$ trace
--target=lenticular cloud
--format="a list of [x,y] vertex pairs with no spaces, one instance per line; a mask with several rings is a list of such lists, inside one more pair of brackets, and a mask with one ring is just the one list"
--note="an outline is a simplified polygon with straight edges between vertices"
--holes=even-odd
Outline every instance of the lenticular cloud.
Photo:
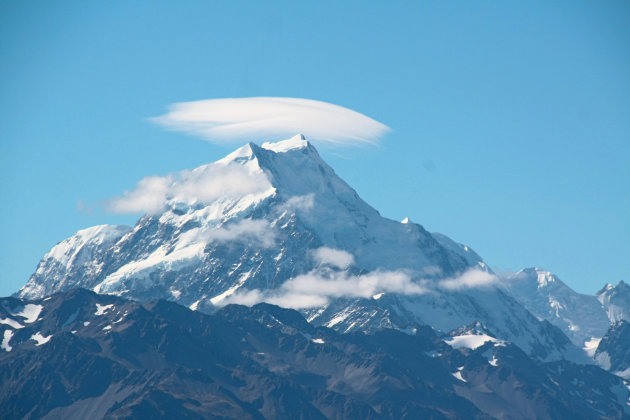
[[251,98],[226,98],[177,103],[171,105],[167,114],[150,119],[154,122],[170,130],[181,131],[217,143],[227,143],[245,140],[253,141],[270,140],[279,140],[300,133],[304,134],[307,138],[324,143],[343,145],[354,144],[376,144],[379,138],[390,130],[386,125],[355,111],[337,105],[314,100],[298,98],[263,97]]

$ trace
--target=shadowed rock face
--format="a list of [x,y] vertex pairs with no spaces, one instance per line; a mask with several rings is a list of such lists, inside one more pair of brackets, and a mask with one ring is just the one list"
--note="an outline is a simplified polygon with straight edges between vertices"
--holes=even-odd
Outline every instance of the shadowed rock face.
[[627,379],[630,379],[630,322],[622,320],[612,325],[601,340],[596,350],[595,357],[605,368]]
[[[409,335],[389,328],[368,335],[360,333],[343,334],[308,323],[298,312],[263,303],[250,307],[230,305],[209,316],[163,300],[141,303],[76,289],[32,302],[8,297],[0,300],[0,418],[236,418],[240,419],[329,418],[394,419],[405,418],[623,418],[630,394],[622,380],[594,366],[577,365],[567,361],[545,363],[532,359],[514,345],[491,339],[455,349],[444,342],[429,326],[416,325]],[[492,336],[493,332],[478,322],[451,332],[447,341],[463,335]]]

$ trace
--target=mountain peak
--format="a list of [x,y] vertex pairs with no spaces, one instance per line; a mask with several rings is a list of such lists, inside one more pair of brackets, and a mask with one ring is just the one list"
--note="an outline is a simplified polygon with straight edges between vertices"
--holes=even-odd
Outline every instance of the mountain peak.
[[306,139],[304,135],[300,134],[296,134],[296,135],[288,139],[276,142],[267,142],[263,143],[261,147],[265,149],[273,151],[277,153],[281,153],[286,152],[291,150],[308,148],[310,144]]

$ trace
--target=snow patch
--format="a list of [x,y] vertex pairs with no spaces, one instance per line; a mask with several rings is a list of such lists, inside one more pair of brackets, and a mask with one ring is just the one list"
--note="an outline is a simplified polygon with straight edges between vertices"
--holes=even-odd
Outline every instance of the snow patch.
[[344,321],[350,314],[350,313],[345,311],[343,312],[332,319],[325,325],[330,328],[331,328],[340,323]]
[[484,334],[477,335],[471,334],[464,334],[466,335],[455,336],[445,341],[448,345],[455,349],[464,348],[468,348],[474,350],[489,341],[495,343],[502,343],[502,341],[488,335]]
[[311,340],[312,342],[320,344],[324,344],[326,342],[322,339],[320,338],[316,338]]
[[461,372],[464,368],[463,366],[462,366],[458,368],[457,372],[452,373],[452,376],[459,380],[463,382],[467,382],[467,380],[463,378]]
[[601,338],[599,338],[591,337],[591,339],[587,341],[584,342],[583,350],[586,352],[589,357],[593,358],[597,349],[598,346],[601,340]]
[[8,352],[12,350],[12,348],[9,344],[14,332],[11,330],[6,330],[5,329],[2,343],[0,344],[0,348]]
[[23,325],[22,325],[18,322],[10,318],[3,318],[5,319],[0,319],[0,324],[5,324],[10,326],[14,328],[14,329],[18,329],[23,328]]
[[32,304],[28,304],[19,312],[12,315],[27,318],[23,321],[26,323],[32,323],[36,321],[40,314],[43,307],[42,305]]
[[630,367],[622,371],[618,371],[614,372],[615,375],[624,378],[622,379],[630,380]]
[[41,332],[37,332],[36,334],[32,335],[30,339],[31,339],[37,342],[35,346],[40,346],[46,343],[51,339],[53,335],[50,335],[46,337],[41,334]]
[[609,354],[604,351],[595,356],[595,360],[600,367],[605,370],[609,370],[611,366],[611,362]]
[[97,309],[94,315],[99,316],[101,316],[105,314],[105,312],[112,308],[115,305],[111,304],[105,305],[101,305],[97,303],[96,306]]

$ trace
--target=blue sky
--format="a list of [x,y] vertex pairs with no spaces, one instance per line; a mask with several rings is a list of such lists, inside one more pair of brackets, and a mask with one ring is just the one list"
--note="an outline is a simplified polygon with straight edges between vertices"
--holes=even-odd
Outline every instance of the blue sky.
[[154,125],[149,118],[164,114],[171,103],[205,99],[259,96],[310,98],[356,110],[393,128],[377,146],[346,147],[320,146],[320,154],[368,202],[388,218],[407,218],[474,248],[495,270],[514,270],[534,265],[554,272],[577,291],[593,293],[605,283],[630,279],[630,30],[630,3],[621,1],[511,2],[286,2],[1,2],[0,11],[0,186],[4,202],[0,209],[0,296],[15,292],[28,278],[47,249],[79,229],[102,223],[134,223],[138,216],[105,213],[102,202],[132,188],[142,177],[190,168],[221,158],[236,146],[215,144]]

